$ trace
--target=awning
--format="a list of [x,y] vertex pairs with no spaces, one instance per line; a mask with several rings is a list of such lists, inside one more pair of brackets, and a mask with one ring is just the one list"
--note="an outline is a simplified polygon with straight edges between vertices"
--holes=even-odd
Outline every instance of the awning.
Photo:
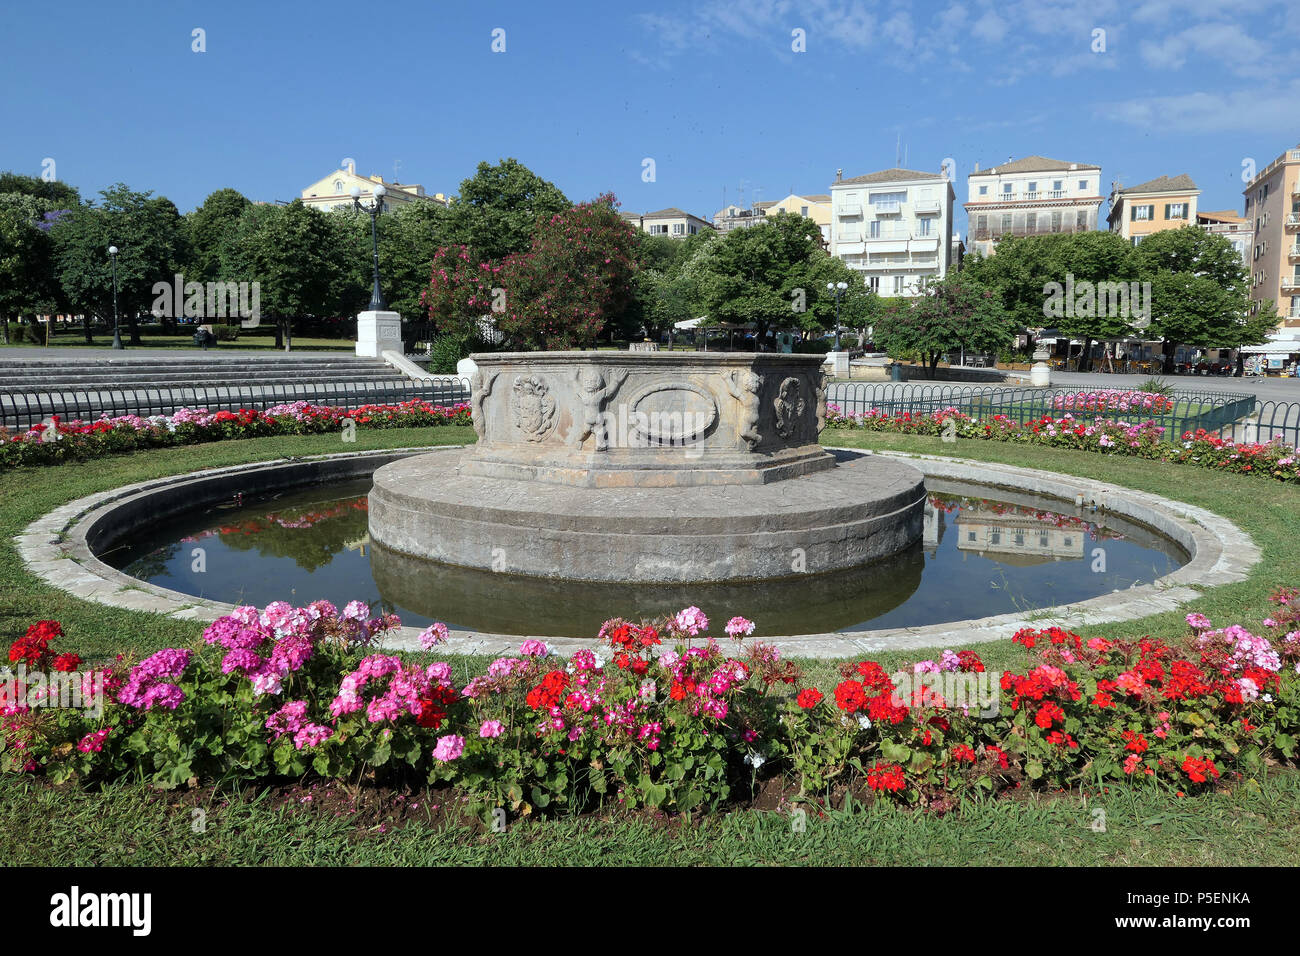
[[1285,356],[1300,353],[1300,341],[1292,341],[1290,342],[1277,342],[1254,346],[1243,346],[1240,350],[1245,354],[1268,355],[1276,355]]

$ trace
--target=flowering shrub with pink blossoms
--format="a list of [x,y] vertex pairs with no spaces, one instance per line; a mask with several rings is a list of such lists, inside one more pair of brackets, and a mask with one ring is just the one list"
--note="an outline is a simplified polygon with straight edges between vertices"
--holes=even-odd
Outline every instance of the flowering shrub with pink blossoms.
[[[311,776],[397,786],[439,785],[456,788],[485,817],[494,810],[579,812],[604,805],[672,811],[713,810],[753,796],[760,782],[778,778],[795,799],[820,799],[846,793],[944,809],[959,795],[1030,787],[1082,787],[1113,779],[1162,786],[1180,795],[1224,780],[1254,777],[1270,763],[1296,760],[1300,733],[1300,590],[1280,589],[1270,617],[1251,629],[1189,613],[1185,641],[1086,639],[1060,628],[1024,629],[1013,638],[1029,655],[1022,670],[990,675],[976,652],[948,650],[891,674],[873,660],[846,662],[834,687],[804,686],[800,668],[752,635],[755,624],[739,616],[726,620],[727,647],[711,636],[708,616],[695,606],[653,623],[611,619],[599,630],[599,646],[562,659],[534,639],[461,682],[448,662],[379,650],[376,643],[398,622],[355,601],[341,610],[324,601],[239,608],[208,626],[198,648],[174,648],[110,667],[101,713],[33,707],[23,694],[0,694],[0,766],[12,772],[43,773],[57,781],[142,777],[167,788],[203,781],[270,781]],[[11,661],[51,654],[58,627],[43,621],[10,650]],[[435,652],[448,633],[437,623],[419,635],[425,652]]]
[[1300,458],[1295,449],[1277,440],[1264,443],[1238,442],[1220,437],[1202,429],[1184,433],[1180,442],[1169,441],[1164,428],[1151,421],[1129,421],[1100,417],[1077,417],[1069,412],[1058,418],[1047,414],[1022,424],[1004,414],[975,419],[950,406],[930,414],[892,413],[874,408],[864,413],[844,413],[837,405],[828,405],[827,427],[1051,446],[1111,455],[1130,456],[1169,463],[1191,465],[1291,482],[1300,481]]
[[314,434],[340,431],[346,418],[360,428],[395,428],[470,424],[469,404],[462,403],[444,406],[417,399],[390,405],[364,405],[356,407],[314,405],[303,401],[272,406],[263,411],[240,409],[236,411],[181,408],[170,415],[103,417],[95,421],[63,420],[54,415],[49,426],[41,425],[11,434],[0,428],[0,468],[61,463],[148,448],[277,435]]

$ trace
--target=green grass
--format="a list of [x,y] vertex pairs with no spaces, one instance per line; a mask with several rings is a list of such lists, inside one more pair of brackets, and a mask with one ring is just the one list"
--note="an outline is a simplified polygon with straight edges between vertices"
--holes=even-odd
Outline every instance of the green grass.
[[[821,815],[809,812],[799,833],[788,813],[742,809],[689,822],[616,814],[511,823],[503,833],[489,833],[481,826],[423,820],[420,812],[400,814],[395,803],[356,816],[335,804],[312,805],[273,800],[273,795],[251,790],[240,798],[155,793],[137,784],[117,784],[95,793],[47,787],[24,778],[0,777],[0,857],[9,865],[83,866],[148,865],[658,865],[982,865],[1155,866],[1293,865],[1300,851],[1300,771],[1276,771],[1264,780],[1183,799],[1161,790],[1116,787],[1094,796],[1029,796],[1024,800],[969,801],[942,817],[881,805]],[[196,827],[195,805],[204,807],[203,827]]]
[[[215,798],[207,807],[207,832],[192,833],[193,795],[155,793],[136,783],[120,783],[100,792],[52,789],[21,778],[0,776],[0,857],[14,864],[461,864],[690,864],[1203,865],[1292,864],[1300,852],[1300,771],[1275,769],[1266,777],[1188,799],[1157,791],[1116,789],[1087,801],[1077,794],[964,803],[943,818],[884,806],[807,820],[806,833],[793,833],[788,815],[743,809],[691,823],[605,815],[514,824],[502,835],[405,814],[405,825],[390,827],[381,808],[360,822],[349,813],[302,806]],[[336,435],[265,438],[150,451],[84,464],[22,469],[0,474],[0,634],[5,646],[38,617],[62,620],[69,648],[88,658],[195,642],[203,625],[93,604],[51,588],[23,570],[10,539],[32,521],[68,500],[129,483],[205,468],[292,456],[474,441],[469,427],[357,431],[357,443],[342,447]],[[1253,537],[1264,556],[1246,581],[1213,589],[1181,611],[1083,630],[1086,635],[1178,637],[1186,632],[1182,614],[1194,608],[1222,624],[1265,617],[1272,588],[1300,580],[1300,545],[1293,516],[1300,511],[1300,487],[1192,468],[1067,450],[830,429],[822,437],[826,444],[974,458],[1118,483],[1205,507],[1233,520]],[[973,645],[992,670],[1023,665],[1023,651],[1009,641]],[[808,682],[834,683],[835,663],[805,661]],[[911,651],[878,655],[889,668],[924,655]],[[1106,832],[1090,829],[1098,806],[1106,811]],[[457,670],[482,665],[479,658],[453,658]]]

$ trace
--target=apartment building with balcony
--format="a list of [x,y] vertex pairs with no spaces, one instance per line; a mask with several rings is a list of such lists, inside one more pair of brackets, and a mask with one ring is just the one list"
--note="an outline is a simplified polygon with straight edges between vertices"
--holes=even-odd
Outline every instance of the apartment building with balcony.
[[981,171],[977,165],[968,178],[968,200],[964,205],[968,217],[967,252],[978,252],[985,256],[993,254],[998,240],[1005,236],[1021,236],[1092,231],[1097,228],[1099,208],[1104,198],[1101,192],[1101,167],[1092,164],[1061,161],[1039,156],[1030,156]]
[[1253,228],[1250,220],[1231,210],[1209,211],[1199,210],[1194,218],[1197,227],[1211,233],[1224,236],[1233,246],[1241,257],[1242,263],[1249,270],[1252,259],[1253,239]]
[[1245,199],[1244,213],[1253,227],[1253,245],[1249,268],[1251,275],[1251,298],[1257,305],[1271,299],[1275,304],[1280,324],[1289,338],[1300,339],[1300,145],[1287,150],[1255,176],[1244,191]]
[[1108,221],[1110,229],[1135,246],[1147,236],[1160,231],[1185,227],[1196,223],[1197,201],[1201,192],[1189,175],[1181,174],[1173,177],[1165,175],[1135,186],[1122,188],[1118,182],[1112,184]]
[[951,268],[954,194],[951,184],[943,174],[895,168],[844,179],[840,170],[831,188],[831,215],[830,253],[863,274],[865,283],[883,297],[912,297],[920,294],[928,281],[943,278]]
[[713,228],[720,234],[724,234],[734,229],[751,227],[761,224],[765,216],[757,203],[752,209],[746,209],[738,205],[731,204],[716,212],[712,218]]
[[714,228],[712,224],[702,218],[688,213],[675,207],[671,207],[657,211],[641,214],[627,212],[621,214],[622,218],[635,227],[652,235],[661,235],[673,238],[685,238],[705,230]]

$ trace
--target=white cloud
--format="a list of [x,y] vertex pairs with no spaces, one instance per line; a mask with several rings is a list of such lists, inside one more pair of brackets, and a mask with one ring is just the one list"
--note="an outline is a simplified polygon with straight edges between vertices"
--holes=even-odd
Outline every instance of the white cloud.
[[970,32],[976,37],[991,43],[1000,43],[1008,31],[1008,23],[1004,20],[993,10],[987,10],[984,15],[974,22]]
[[1263,62],[1269,53],[1267,47],[1247,34],[1237,23],[1203,23],[1166,37],[1160,42],[1143,41],[1140,45],[1141,56],[1147,65],[1157,70],[1178,70],[1198,55],[1212,57],[1215,63],[1239,75],[1258,75],[1261,71],[1272,72]]
[[1295,105],[1300,97],[1300,80],[1292,80],[1289,84],[1223,93],[1196,92],[1176,95],[1135,98],[1115,103],[1099,104],[1094,110],[1098,116],[1137,126],[1177,133],[1207,134],[1233,132],[1265,133],[1275,138],[1295,114]]

